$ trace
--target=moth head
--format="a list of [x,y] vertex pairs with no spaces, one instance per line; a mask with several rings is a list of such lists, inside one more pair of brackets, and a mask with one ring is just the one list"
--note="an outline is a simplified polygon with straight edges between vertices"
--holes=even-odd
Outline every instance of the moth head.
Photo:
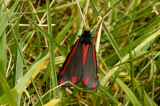
[[89,30],[85,30],[84,33],[84,35],[91,35],[91,32]]

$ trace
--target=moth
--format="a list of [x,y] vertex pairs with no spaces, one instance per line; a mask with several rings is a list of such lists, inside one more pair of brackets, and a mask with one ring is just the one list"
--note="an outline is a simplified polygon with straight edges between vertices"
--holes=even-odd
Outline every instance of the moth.
[[[97,64],[95,48],[93,40],[93,36],[92,38],[91,33],[89,30],[85,30],[84,32],[78,39],[74,45],[72,49],[68,55],[57,77],[58,83],[58,84],[62,84],[66,81],[70,81],[74,84],[78,84],[81,80],[83,84],[89,89],[93,89],[98,87],[99,86],[99,82],[97,74]],[[72,86],[68,83],[67,83],[62,86],[66,87],[68,87]]]

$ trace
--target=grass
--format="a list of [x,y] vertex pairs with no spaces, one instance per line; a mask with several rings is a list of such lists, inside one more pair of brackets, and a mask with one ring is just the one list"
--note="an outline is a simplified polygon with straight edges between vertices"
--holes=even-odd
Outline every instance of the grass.
[[[37,106],[42,105],[74,105],[117,106],[125,105],[128,106],[156,106],[160,105],[160,95],[159,91],[160,85],[160,71],[160,45],[159,41],[160,27],[159,19],[160,4],[158,0],[142,0],[144,1],[136,0],[132,1],[116,0],[108,0],[104,1],[94,0],[79,0],[80,7],[86,15],[93,37],[98,27],[100,31],[96,37],[96,46],[98,73],[100,84],[99,88],[91,90],[87,89],[80,82],[78,85],[74,85],[70,88],[64,88],[57,84],[57,75],[64,61],[78,37],[78,35],[82,34],[85,28],[79,12],[80,10],[77,6],[76,1],[67,1],[63,0],[59,2],[46,0],[47,1],[39,0],[35,1],[5,0],[0,0],[0,70],[0,105],[5,105],[10,104],[14,106],[19,105],[33,105]],[[101,25],[99,25],[100,21],[107,13],[107,15],[103,20]]]

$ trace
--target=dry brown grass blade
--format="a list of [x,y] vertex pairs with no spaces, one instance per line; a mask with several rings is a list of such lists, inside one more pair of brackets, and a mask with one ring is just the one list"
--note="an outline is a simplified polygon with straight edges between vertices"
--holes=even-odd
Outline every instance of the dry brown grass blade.
[[100,29],[102,22],[110,13],[112,10],[110,11],[105,15],[103,16],[98,25],[98,27],[95,35],[94,42],[95,43],[96,43],[98,35],[98,33]]
[[94,42],[95,43],[96,43],[98,35],[99,30],[102,23],[103,17],[100,21],[100,24],[99,22],[98,27],[95,35]]

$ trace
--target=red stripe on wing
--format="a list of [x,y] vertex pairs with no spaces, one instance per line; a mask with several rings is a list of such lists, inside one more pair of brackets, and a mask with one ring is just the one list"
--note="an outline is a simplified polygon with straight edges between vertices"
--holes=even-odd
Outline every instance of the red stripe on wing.
[[66,67],[70,61],[71,58],[77,47],[80,39],[78,39],[72,51],[71,50],[71,54],[70,54],[68,59],[63,69],[60,73],[60,75],[63,75],[65,71]]
[[87,55],[89,44],[85,45],[84,43],[83,46],[83,56],[82,54],[83,58],[83,68],[84,66]]
[[96,68],[97,69],[96,63],[96,59],[95,48],[93,44],[93,51],[94,57],[94,61],[95,65],[94,63],[95,67],[95,78],[97,78]]

